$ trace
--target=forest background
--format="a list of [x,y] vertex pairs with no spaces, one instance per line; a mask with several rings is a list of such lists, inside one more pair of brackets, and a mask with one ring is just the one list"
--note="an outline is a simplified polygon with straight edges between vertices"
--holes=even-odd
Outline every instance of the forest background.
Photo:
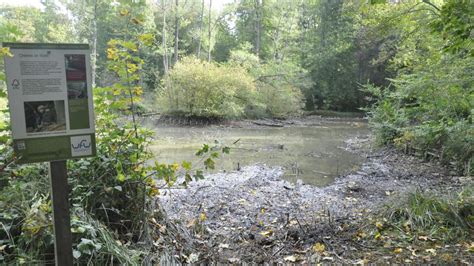
[[[136,1],[115,0],[41,1],[41,8],[4,5],[0,7],[0,41],[89,43],[92,51],[92,84],[95,89],[99,137],[99,158],[78,161],[70,164],[73,176],[88,176],[83,181],[98,189],[86,189],[83,182],[74,186],[77,219],[73,221],[78,235],[75,251],[76,258],[87,260],[99,254],[108,260],[111,255],[126,260],[134,257],[116,245],[108,246],[108,253],[102,251],[108,237],[126,238],[135,243],[146,219],[131,210],[145,210],[144,195],[153,195],[157,188],[149,178],[149,170],[171,182],[178,167],[157,164],[152,170],[142,167],[149,156],[145,151],[151,136],[135,124],[125,125],[115,122],[120,114],[145,112],[151,109],[170,115],[227,119],[271,117],[285,118],[321,110],[350,111],[366,111],[378,143],[406,147],[411,147],[441,155],[440,159],[463,173],[472,174],[473,164],[474,130],[472,123],[474,116],[474,46],[474,6],[470,0],[389,0],[351,1],[333,0],[241,0],[227,4],[219,11],[212,8],[218,0],[186,0]],[[22,258],[31,262],[51,247],[51,232],[47,222],[51,216],[47,180],[36,180],[47,171],[44,166],[16,166],[9,146],[8,113],[3,112],[0,123],[2,204],[15,207],[12,212],[3,212],[0,218],[4,227],[0,259]],[[118,217],[138,217],[119,230],[113,226],[114,215]],[[117,235],[97,226],[95,231],[87,231],[97,220],[114,229]],[[0,86],[0,107],[6,108],[6,88],[3,81]],[[118,198],[134,199],[126,206],[120,205]],[[12,56],[8,49],[2,48],[1,55]],[[185,173],[191,170],[191,165],[182,164]],[[106,193],[100,192],[100,187],[111,188]],[[124,151],[119,149],[120,144],[131,148]],[[136,183],[143,184],[143,190],[136,188]],[[41,242],[38,234],[50,241]],[[106,205],[111,211],[99,210]],[[204,145],[201,155],[208,152]],[[192,176],[202,177],[202,171]],[[5,80],[3,70],[0,79]]]

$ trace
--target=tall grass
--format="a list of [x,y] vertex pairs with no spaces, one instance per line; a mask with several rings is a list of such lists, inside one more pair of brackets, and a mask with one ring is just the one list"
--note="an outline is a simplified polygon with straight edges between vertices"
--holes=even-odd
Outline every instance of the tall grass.
[[453,197],[436,195],[417,191],[409,193],[403,200],[389,207],[384,215],[388,220],[391,225],[403,234],[430,236],[439,240],[447,242],[471,237],[474,229],[474,187],[471,185]]

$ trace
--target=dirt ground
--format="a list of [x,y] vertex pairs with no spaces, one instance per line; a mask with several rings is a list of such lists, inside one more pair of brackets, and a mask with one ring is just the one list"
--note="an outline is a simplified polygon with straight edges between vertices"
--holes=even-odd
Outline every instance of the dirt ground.
[[[346,141],[346,148],[353,152],[362,154],[367,159],[356,172],[337,178],[335,182],[329,186],[320,188],[298,182],[293,184],[281,179],[282,169],[258,165],[244,167],[239,171],[208,175],[205,180],[191,183],[188,189],[172,189],[164,191],[160,197],[161,204],[171,220],[179,223],[189,230],[196,246],[191,253],[179,259],[191,263],[211,262],[226,263],[240,263],[244,262],[261,263],[361,263],[397,261],[396,255],[390,256],[374,255],[376,248],[356,238],[362,224],[382,210],[386,204],[400,199],[400,195],[416,189],[444,194],[455,193],[468,183],[473,181],[469,178],[452,175],[447,170],[433,162],[425,162],[418,158],[408,156],[391,149],[372,148],[373,139],[368,136]],[[464,258],[461,262],[469,261]]]

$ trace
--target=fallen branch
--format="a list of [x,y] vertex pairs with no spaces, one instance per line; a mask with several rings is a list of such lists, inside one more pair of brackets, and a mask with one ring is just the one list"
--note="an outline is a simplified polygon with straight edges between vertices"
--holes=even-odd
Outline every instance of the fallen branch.
[[284,127],[284,125],[282,124],[272,123],[262,122],[252,121],[252,123],[258,125],[263,126],[278,127]]

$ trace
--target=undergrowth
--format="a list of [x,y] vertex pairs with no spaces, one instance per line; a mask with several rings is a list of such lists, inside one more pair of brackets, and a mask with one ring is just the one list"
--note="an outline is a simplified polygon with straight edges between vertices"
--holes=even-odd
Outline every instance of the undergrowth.
[[364,227],[370,229],[364,233],[362,229],[358,234],[357,239],[365,238],[374,249],[374,253],[383,255],[396,261],[405,263],[439,261],[452,262],[458,258],[468,258],[474,251],[474,185],[469,185],[460,192],[454,195],[441,195],[417,190],[399,195],[397,200],[386,206],[384,211],[368,220]]
[[402,237],[406,239],[411,239],[420,236],[427,236],[442,242],[450,242],[457,241],[468,238],[474,233],[474,188],[470,187],[465,189],[456,196],[452,197],[436,195],[417,191],[409,193],[403,200],[388,208],[384,215],[386,218],[391,230],[399,232]]

